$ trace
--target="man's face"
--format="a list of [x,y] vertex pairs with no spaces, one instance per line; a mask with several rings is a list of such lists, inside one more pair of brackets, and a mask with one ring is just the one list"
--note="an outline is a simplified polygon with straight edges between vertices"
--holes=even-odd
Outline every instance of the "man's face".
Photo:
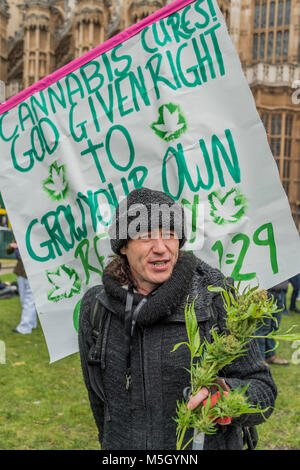
[[178,259],[179,247],[179,241],[176,235],[173,231],[162,231],[162,229],[158,229],[148,233],[142,234],[136,239],[128,241],[127,245],[121,248],[121,254],[126,255],[129,263],[132,274],[137,283],[139,293],[145,294],[149,293],[169,278]]

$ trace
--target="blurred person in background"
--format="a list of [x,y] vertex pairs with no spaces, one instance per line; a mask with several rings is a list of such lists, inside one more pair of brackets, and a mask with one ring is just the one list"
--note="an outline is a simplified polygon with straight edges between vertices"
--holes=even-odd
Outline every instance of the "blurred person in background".
[[37,315],[33,296],[22,260],[21,259],[19,251],[17,244],[14,239],[6,248],[7,255],[14,253],[17,259],[17,263],[13,271],[17,278],[18,287],[21,305],[22,306],[21,319],[19,323],[15,329],[13,329],[13,332],[23,334],[30,334],[33,328],[36,328],[37,324]]
[[[18,295],[18,288],[16,283],[14,282],[11,283],[6,281],[2,282],[0,278],[0,299],[8,298],[12,296]],[[0,262],[0,271],[1,269],[2,265]]]
[[300,287],[300,278],[299,274],[298,274],[293,277],[289,279],[289,281],[292,285],[293,289],[291,297],[290,309],[289,309],[291,312],[300,313],[300,311],[296,306],[296,302],[298,295]]

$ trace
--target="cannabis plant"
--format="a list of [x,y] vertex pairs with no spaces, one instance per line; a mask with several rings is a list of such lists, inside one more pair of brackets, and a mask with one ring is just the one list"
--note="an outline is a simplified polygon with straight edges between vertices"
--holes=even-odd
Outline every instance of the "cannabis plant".
[[[236,359],[246,353],[247,343],[254,338],[259,324],[269,318],[273,318],[274,313],[279,311],[272,297],[264,290],[259,290],[258,286],[252,288],[248,286],[240,293],[240,284],[236,287],[228,285],[226,288],[209,286],[208,290],[221,294],[227,316],[226,317],[225,332],[218,333],[212,328],[212,339],[211,343],[206,337],[201,344],[199,330],[194,308],[195,298],[190,304],[188,300],[185,309],[185,319],[188,341],[179,343],[174,346],[173,351],[184,345],[190,350],[190,397],[196,395],[204,386],[209,390],[213,385],[220,389],[215,395],[210,395],[194,411],[187,407],[187,401],[177,402],[177,415],[175,419],[177,426],[177,450],[184,450],[199,433],[213,434],[217,431],[217,422],[223,422],[228,417],[234,418],[247,413],[263,413],[267,411],[252,405],[248,400],[246,393],[248,386],[225,392],[218,384],[218,375],[220,370],[231,363]],[[267,337],[271,337],[277,342],[281,340],[292,341],[299,339],[299,335],[291,334],[290,330],[285,334],[270,333]],[[184,438],[186,431],[192,427],[195,432],[193,438],[184,444]]]

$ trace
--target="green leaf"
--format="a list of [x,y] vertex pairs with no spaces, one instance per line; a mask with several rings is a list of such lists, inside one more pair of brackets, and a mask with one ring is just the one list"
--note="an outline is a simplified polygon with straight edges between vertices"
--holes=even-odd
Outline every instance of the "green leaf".
[[204,346],[205,346],[204,341],[200,346],[196,354],[195,353],[195,357],[202,357]]
[[215,292],[220,293],[225,291],[225,289],[221,287],[209,285],[207,289],[212,292]]
[[159,115],[157,121],[152,123],[150,126],[152,130],[156,133],[156,135],[167,142],[178,138],[182,133],[186,132],[187,128],[187,123],[183,113],[179,105],[170,102],[170,103],[161,105],[158,110]]
[[194,335],[196,334],[197,328],[198,325],[196,316],[194,310],[194,306],[195,298],[194,300],[191,304],[187,304],[185,308],[185,319],[187,332],[189,340],[189,342],[192,346],[194,339]]
[[249,315],[253,317],[255,314],[258,308],[257,304],[252,303],[249,307],[247,312],[248,314]]
[[233,294],[231,293],[233,292],[229,292],[229,295],[231,302],[234,306],[239,307],[239,304],[236,300]]
[[49,175],[43,182],[42,187],[49,197],[54,200],[58,200],[65,199],[68,193],[69,189],[69,184],[66,177],[66,166],[64,165],[59,166],[56,161],[50,165],[49,170]]
[[47,270],[46,273],[48,280],[51,284],[53,286],[47,295],[49,301],[57,302],[64,298],[69,298],[76,294],[79,294],[81,290],[81,280],[78,274],[74,269],[67,266],[63,264],[54,271]]
[[177,343],[173,348],[171,351],[171,352],[175,352],[180,346],[185,345],[189,348],[190,348],[190,347],[189,343],[185,342],[180,342],[182,343]]
[[200,346],[200,338],[199,329],[197,329],[196,333],[194,335],[192,340],[192,344],[191,347],[193,352],[192,354],[194,357],[197,353]]
[[223,225],[229,223],[235,223],[242,218],[246,211],[247,207],[247,198],[240,191],[237,187],[231,189],[223,195],[221,190],[211,192],[208,196],[208,201],[210,205],[210,215],[212,218],[213,222],[219,225]]

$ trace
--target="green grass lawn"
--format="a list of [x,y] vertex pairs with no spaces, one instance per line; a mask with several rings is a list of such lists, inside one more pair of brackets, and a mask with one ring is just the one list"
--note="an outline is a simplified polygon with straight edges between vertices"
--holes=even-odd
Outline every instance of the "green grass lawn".
[[[40,326],[30,335],[19,335],[11,331],[19,322],[20,308],[19,297],[0,301],[0,339],[6,343],[6,364],[0,364],[0,388],[1,392],[0,411],[0,450],[32,450],[57,449],[74,450],[99,449],[96,426],[90,409],[86,390],[83,383],[78,353],[51,364],[42,330]],[[279,391],[275,411],[266,422],[258,427],[259,435],[259,449],[300,449],[300,365],[292,364],[288,366],[271,366],[271,370]],[[296,332],[300,332],[300,315],[283,316],[282,327],[284,331],[292,325],[297,324]],[[290,360],[294,351],[290,343],[281,343],[277,354]],[[15,280],[13,273],[0,276],[4,280]]]
[[15,266],[17,262],[18,261],[14,258],[9,258],[5,259],[1,259],[0,261],[2,265],[2,267],[11,266]]
[[[278,395],[274,412],[266,422],[258,427],[259,437],[259,449],[273,450],[299,450],[300,448],[300,345],[292,347],[293,343],[281,342],[276,354],[280,357],[290,361],[290,366],[285,366],[271,365],[271,372],[278,389]],[[300,332],[300,314],[291,313],[289,316],[283,314],[280,329],[285,331],[293,325],[298,325],[293,332]],[[297,353],[296,361],[299,363],[293,363],[292,355]],[[298,309],[300,305],[298,301]]]
[[[97,431],[90,408],[85,387],[83,383],[80,365],[79,354],[75,354],[49,365],[49,357],[43,333],[40,325],[29,335],[22,335],[11,332],[19,323],[20,307],[19,296],[5,300],[0,300],[0,315],[1,327],[0,339],[5,342],[6,350],[6,364],[0,364],[0,388],[1,392],[0,411],[0,449],[12,450],[35,449],[99,449],[97,438]],[[14,280],[14,274],[1,275],[2,280]]]

